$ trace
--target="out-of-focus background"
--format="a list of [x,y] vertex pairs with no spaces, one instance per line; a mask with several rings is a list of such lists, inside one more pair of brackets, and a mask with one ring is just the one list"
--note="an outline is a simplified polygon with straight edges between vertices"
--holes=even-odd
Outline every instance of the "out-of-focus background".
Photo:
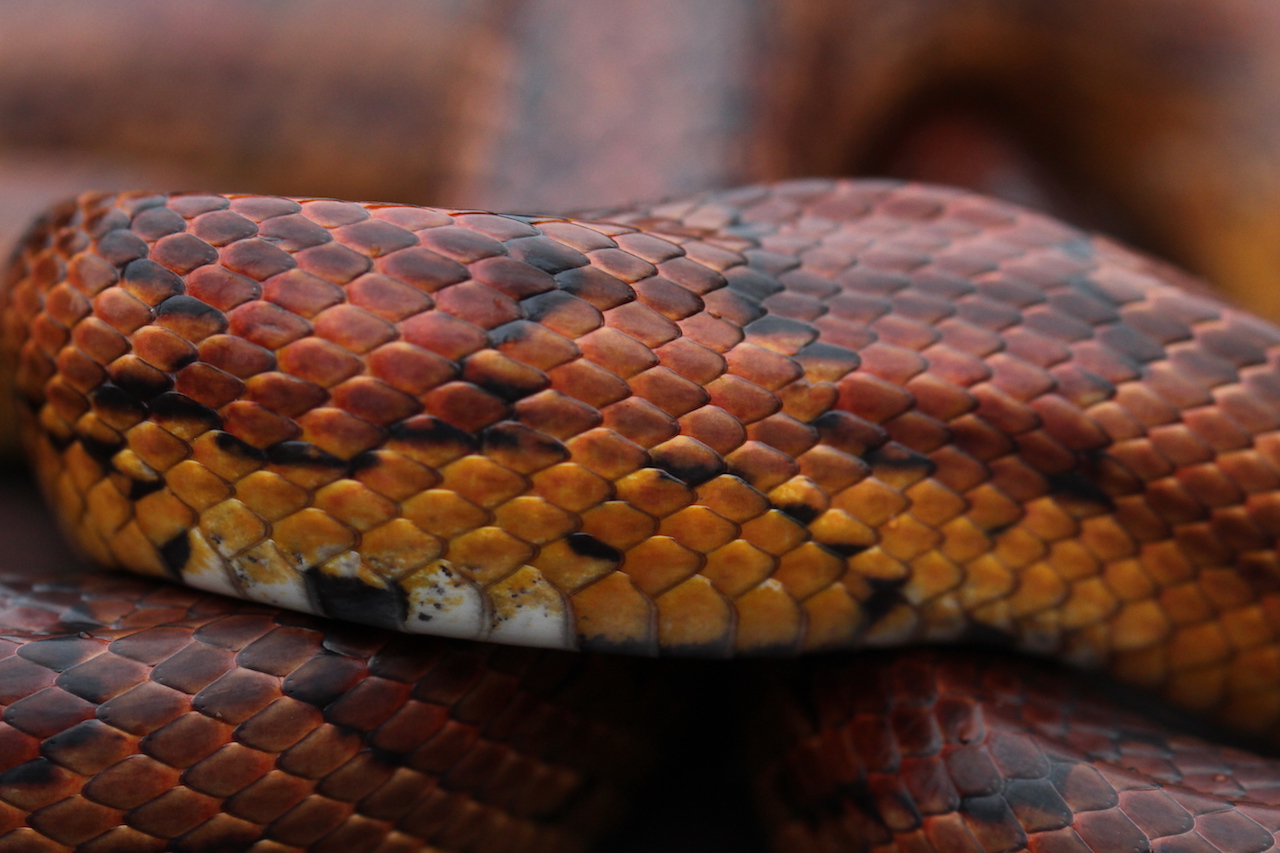
[[[1280,317],[1280,6],[1269,0],[296,0],[0,0],[0,243],[10,245],[32,215],[51,202],[86,189],[204,189],[332,196],[527,212],[586,208],[746,182],[806,175],[885,174],[971,186],[1100,229],[1190,268],[1262,314]],[[0,484],[0,537],[10,561],[53,565],[67,562],[26,487]],[[752,833],[725,820],[657,848],[623,838],[617,849],[749,850]],[[720,781],[686,780],[692,799],[717,800]]]

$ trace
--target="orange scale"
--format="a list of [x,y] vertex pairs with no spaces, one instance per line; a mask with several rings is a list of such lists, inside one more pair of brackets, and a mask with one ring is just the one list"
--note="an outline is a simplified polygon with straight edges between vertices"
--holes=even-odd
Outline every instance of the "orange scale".
[[1214,403],[1210,388],[1179,373],[1168,361],[1153,364],[1149,367],[1145,382],[1152,391],[1177,410],[1185,411],[1201,407],[1210,407]]
[[467,357],[463,365],[461,378],[509,400],[520,399],[547,388],[551,381],[545,373],[492,349],[484,349]]
[[622,568],[639,590],[650,597],[655,597],[695,574],[702,565],[703,559],[701,555],[684,547],[674,540],[664,536],[654,536],[644,540],[627,551]]
[[434,470],[390,449],[379,449],[362,454],[355,462],[353,477],[378,493],[394,501],[402,501],[438,484],[441,477]]
[[258,233],[263,237],[270,240],[286,251],[295,252],[332,241],[332,237],[328,230],[302,215],[296,214],[287,214],[280,216],[272,217],[259,225]]
[[618,247],[630,254],[652,264],[658,264],[684,255],[685,251],[680,245],[658,236],[641,232],[632,232],[617,235],[615,241]]
[[569,451],[556,439],[549,437],[518,423],[505,422],[486,429],[481,438],[482,448],[485,457],[512,471],[525,476],[567,460]]
[[450,539],[489,522],[491,514],[446,488],[440,489],[433,488],[422,492],[402,501],[401,508],[402,515],[424,532],[441,539]]
[[804,374],[804,370],[796,360],[753,343],[743,343],[736,346],[726,354],[729,370],[734,374],[772,391],[801,378]]
[[682,416],[678,423],[680,433],[696,440],[722,455],[729,453],[741,445],[746,439],[746,431],[739,420],[718,407],[710,405],[703,405]]
[[815,421],[832,410],[838,402],[839,392],[835,384],[828,382],[813,383],[802,378],[779,389],[776,393],[784,413],[788,416],[804,423]]
[[656,468],[642,468],[615,481],[615,494],[618,499],[655,518],[663,518],[691,504],[695,498],[695,492],[683,482]]
[[803,639],[804,625],[801,609],[779,583],[766,581],[734,600],[737,619],[734,647],[737,652],[788,651]]
[[658,365],[633,376],[628,380],[633,393],[651,402],[674,417],[679,417],[707,403],[710,396],[704,387],[688,380],[668,368]]
[[721,516],[735,522],[742,522],[761,515],[770,508],[766,496],[737,476],[729,475],[721,475],[697,487],[696,493],[697,501]]
[[154,315],[150,306],[121,289],[111,288],[98,295],[94,300],[94,311],[95,317],[121,333],[128,335],[152,320]]
[[947,426],[930,416],[918,411],[912,411],[897,416],[885,422],[884,427],[892,441],[896,442],[919,453],[930,453],[952,442],[952,433]]
[[554,505],[571,512],[582,512],[610,498],[614,487],[609,481],[575,462],[566,462],[538,472],[530,478],[531,486],[530,493],[543,498]]
[[[708,385],[706,389],[710,398],[709,402],[732,415],[745,425],[762,419],[777,412],[781,407],[781,402],[775,394],[750,381],[739,376],[726,374]],[[844,392],[842,382],[842,398]]]
[[616,247],[616,242],[599,231],[571,221],[547,221],[538,224],[538,229],[546,236],[564,245],[581,252],[590,250]]
[[1265,401],[1265,397],[1247,383],[1240,383],[1214,389],[1214,398],[1228,418],[1249,434],[1254,435],[1275,430],[1280,428],[1280,414]]
[[306,320],[272,303],[263,301],[254,301],[243,304],[228,313],[228,329],[230,335],[269,350],[275,350],[312,332],[312,327]]
[[629,441],[611,430],[598,428],[576,436],[565,443],[571,454],[571,461],[608,480],[614,480],[630,474],[648,463],[648,454],[645,449]]
[[231,486],[207,467],[194,460],[187,460],[176,464],[165,472],[165,484],[185,504],[202,513],[211,506],[228,498],[233,494]]
[[135,333],[132,340],[134,351],[140,358],[157,369],[168,372],[174,372],[191,363],[197,358],[198,352],[195,346],[172,332],[156,326],[147,326]]
[[232,482],[265,465],[266,455],[253,447],[243,443],[228,432],[209,431],[192,440],[190,444],[192,452],[191,459],[226,481]]
[[[817,297],[798,292],[794,288],[797,274],[803,277],[803,272],[794,271],[781,277],[789,290],[773,294],[761,302],[769,311],[770,315],[809,323],[826,313],[827,309]],[[830,286],[830,282],[821,277],[815,277],[818,282]]]
[[[1238,555],[1238,560],[1242,571],[1247,571],[1246,564],[1253,568],[1270,569],[1276,562],[1272,553],[1274,542],[1273,538],[1263,534],[1262,530],[1243,506],[1232,506],[1214,510],[1211,521],[1212,529],[1222,542]],[[1271,576],[1267,570],[1261,576],[1266,577]]]
[[1049,493],[1064,506],[1072,506],[1072,494],[1053,493],[1051,481],[1039,470],[1020,457],[1010,456],[991,462],[988,467],[990,472],[990,484],[1009,498],[1024,505]]
[[656,268],[647,261],[621,249],[605,248],[592,251],[588,255],[592,265],[613,276],[630,284],[656,274]]
[[139,424],[128,431],[126,437],[130,449],[147,465],[156,471],[164,471],[188,456],[190,451],[186,443],[152,422],[148,421]]
[[729,467],[729,472],[743,479],[753,487],[763,492],[767,492],[799,473],[799,466],[793,457],[758,441],[748,441],[725,457],[724,461]]
[[232,210],[213,210],[193,218],[187,226],[188,231],[212,246],[224,246],[237,241],[257,236],[257,225],[250,220]]
[[720,353],[682,336],[653,352],[664,367],[702,386],[720,377],[729,366]]
[[653,516],[641,511],[624,501],[605,501],[582,512],[580,531],[620,551],[625,551],[653,535],[658,530],[658,522]]
[[306,490],[297,486],[278,474],[268,471],[256,471],[237,481],[234,485],[235,497],[258,516],[268,521],[274,521],[303,509],[310,503],[311,498]]
[[178,537],[183,536],[196,525],[198,514],[171,491],[163,489],[145,496],[136,503],[134,511],[139,529],[156,548],[161,548]]
[[251,343],[233,334],[219,335],[207,338],[200,343],[199,350],[201,360],[206,363],[233,376],[243,379],[276,368],[276,357],[269,351],[260,346]]
[[658,643],[664,649],[697,649],[716,656],[726,656],[730,653],[734,629],[734,608],[705,578],[694,576],[664,593],[655,602],[658,611],[657,624]]
[[519,301],[557,288],[556,279],[541,269],[513,258],[500,256],[476,261],[468,267],[471,277],[477,281],[510,298]]
[[252,376],[246,383],[245,399],[283,417],[294,418],[326,402],[329,395],[322,387],[286,374],[272,371]]
[[571,604],[577,616],[577,630],[585,649],[624,650],[636,653],[653,653],[656,638],[652,637],[654,606],[651,600],[636,588],[625,573],[614,571],[573,594]]
[[[764,312],[757,300],[736,287],[727,287],[704,295],[705,314],[720,318],[732,324],[739,330],[763,316]],[[701,313],[694,317],[702,317]]]
[[719,548],[730,542],[737,536],[739,529],[738,525],[724,518],[705,506],[689,506],[664,518],[657,531],[660,535],[670,537],[685,547],[702,554],[706,554]]
[[503,241],[535,236],[539,233],[536,228],[516,217],[499,214],[479,212],[464,212],[453,215],[453,220],[456,224],[476,233],[485,235],[495,240]]
[[672,321],[682,320],[703,309],[703,302],[697,295],[664,277],[656,275],[634,284],[635,295],[647,306]]
[[790,596],[798,601],[804,600],[836,583],[846,572],[846,561],[814,542],[806,542],[779,558],[778,566],[772,577],[783,585]]
[[362,368],[361,361],[340,345],[319,337],[308,336],[289,344],[276,353],[277,364],[280,369],[300,379],[322,387],[329,388],[360,372]]
[[300,206],[302,214],[313,222],[328,228],[333,228],[369,219],[369,214],[362,204],[329,199],[317,199],[302,202]]
[[1016,436],[1040,427],[1042,422],[1035,409],[1011,395],[993,383],[983,383],[974,387],[972,391],[979,404],[975,414],[984,422],[1006,436]]
[[578,339],[575,343],[579,347],[584,358],[615,376],[626,379],[649,369],[658,364],[658,358],[651,349],[632,337],[616,329],[605,327],[591,332]]
[[340,459],[350,460],[363,452],[379,446],[386,440],[387,434],[384,430],[339,408],[320,405],[297,418],[297,425],[302,428],[301,439]]
[[205,510],[200,517],[199,528],[207,541],[224,557],[229,557],[263,540],[268,535],[268,525],[243,502],[235,499],[228,499]]
[[644,447],[652,447],[680,433],[680,425],[671,415],[641,397],[630,397],[606,407],[601,413],[603,426]]
[[1175,474],[1176,479],[1189,494],[1193,494],[1200,503],[1207,507],[1223,507],[1241,503],[1244,499],[1244,495],[1234,482],[1219,469],[1215,462],[1180,467]]
[[413,232],[385,220],[367,219],[337,227],[332,233],[336,240],[356,250],[373,258],[389,254],[397,250],[418,245],[418,239]]
[[1255,449],[1224,452],[1217,457],[1217,467],[1243,491],[1250,494],[1280,488],[1280,472],[1266,462],[1265,457]]
[[566,440],[601,425],[602,417],[598,409],[553,390],[547,390],[518,401],[514,407],[516,419],[527,427],[562,440]]
[[478,282],[462,282],[437,291],[434,296],[438,310],[463,319],[483,329],[491,329],[525,316],[516,302],[494,289]]
[[679,337],[681,333],[678,325],[642,302],[636,301],[623,304],[605,311],[604,320],[609,328],[613,328],[637,340],[651,350],[659,347]]
[[87,296],[94,296],[119,281],[119,272],[116,267],[105,260],[92,254],[81,253],[67,262],[66,277],[68,284]]
[[1022,504],[1013,500],[992,484],[988,483],[964,493],[970,505],[967,516],[975,525],[989,532],[1017,522],[1023,517],[1024,509]]
[[231,271],[244,275],[257,281],[265,281],[270,277],[294,268],[299,264],[293,256],[272,244],[257,237],[235,241],[220,250],[219,257],[221,264]]
[[230,435],[253,447],[263,449],[278,443],[291,440],[301,434],[301,428],[291,419],[274,413],[254,402],[247,400],[237,400],[227,405],[222,411],[223,427]]
[[781,556],[797,547],[809,537],[806,527],[782,511],[774,509],[741,524],[740,537],[770,554]]
[[1211,462],[1214,457],[1214,451],[1198,433],[1185,424],[1179,423],[1154,428],[1149,431],[1149,436],[1154,448],[1178,468],[1191,465]]
[[338,344],[353,353],[362,354],[396,338],[398,334],[395,325],[354,305],[340,304],[323,311],[314,318],[315,333]]
[[439,470],[442,478],[441,487],[455,492],[462,497],[478,506],[490,509],[508,501],[527,490],[527,482],[524,477],[482,456],[468,455],[448,464]]
[[369,271],[374,265],[369,257],[340,244],[331,242],[298,251],[294,256],[299,267],[307,272],[337,284],[342,285]]
[[444,552],[444,543],[436,537],[423,532],[409,520],[402,518],[393,518],[380,526],[362,532],[359,547],[361,561],[376,574],[385,579],[400,578],[438,558]]
[[510,408],[505,401],[469,383],[457,381],[447,383],[432,390],[422,399],[422,410],[466,433],[477,433],[484,428],[509,416]]
[[562,336],[536,323],[526,320],[518,320],[493,330],[492,338],[495,348],[504,355],[540,370],[547,370],[567,363],[581,356],[582,352],[577,343]]
[[533,545],[543,545],[569,535],[579,527],[579,521],[577,517],[536,496],[530,495],[520,495],[494,509],[494,525],[505,530],[520,540]]
[[51,318],[46,314],[39,314],[29,325],[29,339],[25,344],[29,346],[33,345],[44,354],[45,358],[53,358],[67,342],[70,336],[69,330],[64,326]]
[[527,562],[535,554],[535,549],[498,527],[484,526],[450,539],[444,556],[451,564],[459,569],[470,579],[484,586],[496,583]]
[[346,301],[343,289],[317,276],[300,269],[293,269],[273,277],[264,283],[262,290],[263,299],[302,317],[311,318],[325,309]]
[[553,291],[524,300],[521,304],[524,316],[537,321],[551,330],[569,339],[577,339],[603,325],[604,317],[600,310],[588,302],[565,291]]
[[87,297],[63,281],[47,292],[44,298],[44,309],[55,321],[66,327],[70,327],[92,312],[92,304]]
[[714,316],[708,312],[701,312],[678,322],[682,336],[719,353],[725,353],[740,342],[744,337],[741,327],[722,318]]
[[[82,393],[88,393],[106,380],[106,374],[101,365],[76,347],[64,347],[58,354],[55,360],[58,375],[55,379]],[[127,346],[121,353],[127,351]]]

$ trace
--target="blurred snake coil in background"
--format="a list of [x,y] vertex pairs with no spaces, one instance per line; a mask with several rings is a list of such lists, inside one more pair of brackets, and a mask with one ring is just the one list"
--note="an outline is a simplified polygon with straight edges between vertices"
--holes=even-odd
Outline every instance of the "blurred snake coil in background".
[[[1280,6],[1261,0],[854,0],[661,0],[587,4],[565,0],[389,0],[381,3],[220,0],[80,3],[0,1],[0,241],[12,246],[30,218],[54,202],[87,189],[214,189],[532,212],[577,209],[767,180],[816,175],[886,175],[959,185],[1039,209],[1118,238],[1197,273],[1261,316],[1280,320]],[[0,501],[0,539],[11,562],[35,566],[66,561],[13,462]],[[715,827],[699,843],[727,843]]]

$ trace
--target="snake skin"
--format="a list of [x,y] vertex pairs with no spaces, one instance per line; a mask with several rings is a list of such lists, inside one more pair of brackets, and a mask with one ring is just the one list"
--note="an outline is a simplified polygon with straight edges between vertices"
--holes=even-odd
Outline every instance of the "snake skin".
[[36,584],[11,574],[0,585],[0,671],[0,851],[380,851],[465,850],[578,851],[617,815],[621,789],[645,762],[624,703],[636,703],[636,687],[616,669],[602,668],[599,659],[526,649],[420,638],[335,623],[169,586],[101,574]]
[[1032,850],[1041,853],[1142,850],[1158,853],[1257,853],[1274,848],[1280,828],[1280,762],[1181,734],[1116,706],[1116,691],[1084,686],[1054,669],[1004,660],[917,651],[893,658],[821,663],[789,695],[805,697],[783,713],[784,724],[770,726],[778,751],[759,778],[760,798],[775,825],[777,849],[791,851],[948,851]]
[[98,562],[268,604],[405,631],[556,648],[722,657],[946,640],[995,642],[1100,668],[1244,730],[1274,735],[1280,723],[1276,534],[1280,533],[1280,380],[1273,361],[1280,330],[1216,301],[1174,270],[1048,218],[961,192],[887,182],[811,181],[756,187],[566,219],[309,199],[208,195],[88,195],[51,213],[24,241],[9,275],[3,337],[26,408],[23,429],[43,485],[77,547]]

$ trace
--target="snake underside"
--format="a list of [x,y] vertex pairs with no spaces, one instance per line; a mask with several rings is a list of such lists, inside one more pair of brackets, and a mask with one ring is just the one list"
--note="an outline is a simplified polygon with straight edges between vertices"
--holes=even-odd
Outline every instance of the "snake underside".
[[[1280,724],[1280,329],[1223,304],[1169,267],[1037,214],[953,190],[894,183],[808,180],[561,218],[247,195],[86,195],[46,216],[20,247],[7,286],[4,343],[23,400],[22,428],[44,490],[86,556],[104,564],[222,594],[380,628],[534,647],[712,657],[807,652],[916,642],[975,640],[1089,664],[1249,732],[1273,735]],[[1130,792],[1179,788],[1197,773],[1191,759],[1082,793],[1081,771],[1061,770],[1109,751],[1084,741],[1047,753],[1038,738],[999,735],[949,696],[963,670],[890,709],[831,689],[783,714],[809,720],[790,729],[763,789],[781,786],[802,818],[776,817],[784,850],[898,845],[902,850],[930,838],[943,848],[1072,852],[1127,820],[1124,839],[1182,839],[1161,849],[1270,847],[1274,821],[1267,787],[1243,771],[1179,811],[1131,804]],[[97,614],[73,648],[104,662],[139,624]],[[285,680],[279,701],[329,711],[343,700],[321,694],[314,702],[292,694],[289,673],[254,666],[253,645],[216,645],[224,662]],[[888,759],[858,733],[920,714],[942,722],[904,722]],[[70,781],[83,809],[129,822],[140,804],[104,804]],[[921,782],[879,782],[882,767],[916,758]],[[168,763],[172,790],[198,790],[197,764]],[[262,631],[291,631],[273,609],[241,604]],[[425,839],[449,849],[507,849],[410,831],[405,849]],[[196,701],[209,682],[165,688],[186,697],[182,714],[210,716]],[[1145,736],[1114,739],[1108,755],[1126,768]],[[818,742],[844,757],[836,769],[810,770]],[[381,832],[403,832],[408,811],[380,811]],[[75,624],[64,615],[36,629],[40,644]],[[43,745],[0,778],[34,762],[66,763]],[[97,693],[72,723],[104,722]],[[412,677],[385,689],[433,702]],[[935,666],[933,659],[908,660],[902,680]],[[90,831],[58,848],[96,850]],[[206,799],[231,801],[241,788],[199,792]],[[394,766],[421,746],[378,754]],[[375,739],[385,720],[371,720],[361,736]]]

